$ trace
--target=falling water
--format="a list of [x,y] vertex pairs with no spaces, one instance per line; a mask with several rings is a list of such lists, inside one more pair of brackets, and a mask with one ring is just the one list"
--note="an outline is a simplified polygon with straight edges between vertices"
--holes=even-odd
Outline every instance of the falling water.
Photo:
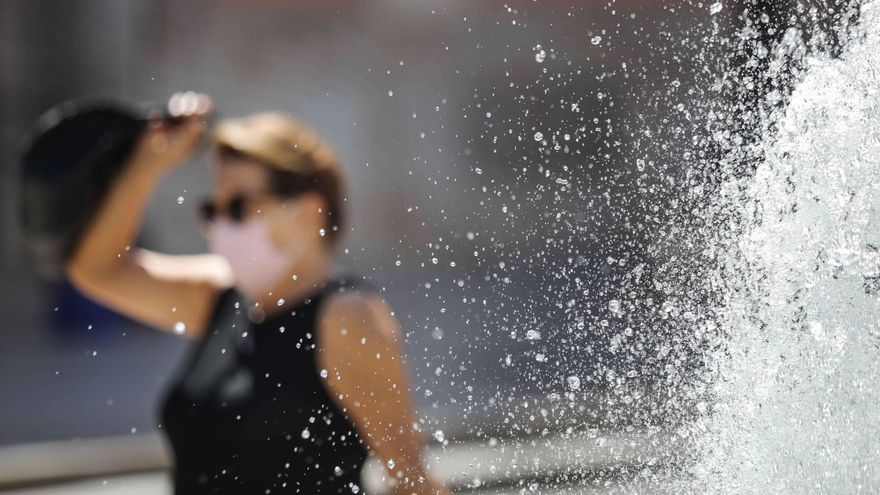
[[707,368],[716,376],[707,393],[711,400],[706,413],[689,430],[698,439],[700,457],[693,469],[700,493],[880,493],[880,76],[880,6],[876,2],[862,6],[859,25],[840,58],[815,55],[806,60],[805,72],[784,109],[768,119],[772,123],[758,145],[764,158],[748,178],[730,178],[719,200],[726,208],[735,208],[745,227],[737,231],[711,284],[724,288],[714,318],[724,342],[709,351]]

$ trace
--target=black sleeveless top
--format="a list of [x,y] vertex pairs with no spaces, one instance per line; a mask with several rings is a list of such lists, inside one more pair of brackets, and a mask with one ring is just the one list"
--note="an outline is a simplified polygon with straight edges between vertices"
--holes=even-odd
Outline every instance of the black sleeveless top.
[[352,281],[337,280],[330,282],[297,305],[256,324],[249,323],[245,298],[231,289],[220,297],[208,334],[195,347],[178,380],[169,391],[161,411],[162,425],[170,441],[175,460],[174,489],[177,495],[208,494],[313,494],[360,493],[360,471],[367,454],[365,445],[346,416],[329,396],[316,362],[316,317],[322,302],[333,292],[357,289]]

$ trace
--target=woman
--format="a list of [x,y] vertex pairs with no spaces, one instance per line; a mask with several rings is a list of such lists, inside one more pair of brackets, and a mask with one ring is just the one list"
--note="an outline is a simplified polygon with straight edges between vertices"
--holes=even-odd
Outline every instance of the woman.
[[112,309],[158,328],[199,340],[186,367],[164,401],[161,426],[169,438],[175,457],[174,485],[176,494],[217,493],[359,493],[359,473],[368,450],[373,450],[388,468],[398,494],[448,494],[427,475],[400,350],[400,333],[392,311],[377,294],[349,280],[330,278],[333,249],[343,226],[342,171],[330,147],[306,127],[286,117],[270,113],[217,123],[213,138],[217,169],[213,196],[200,210],[212,255],[168,256],[132,246],[152,190],[164,174],[185,161],[200,139],[212,105],[207,95],[175,94],[168,104],[176,123],[158,121],[147,130],[89,226],[67,268],[71,280],[84,293]]

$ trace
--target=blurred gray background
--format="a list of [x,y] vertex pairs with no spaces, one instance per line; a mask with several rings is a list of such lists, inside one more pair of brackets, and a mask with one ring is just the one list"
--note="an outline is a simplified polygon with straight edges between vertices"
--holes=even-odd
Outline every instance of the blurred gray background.
[[[443,411],[467,426],[468,416],[488,406],[546,397],[565,388],[567,376],[581,377],[578,399],[589,403],[591,395],[633,370],[650,387],[651,375],[640,362],[608,353],[608,343],[635,336],[648,342],[655,328],[632,320],[615,305],[633,278],[656,262],[647,246],[659,233],[677,183],[671,180],[695,131],[687,123],[700,95],[688,90],[706,69],[711,35],[726,32],[737,20],[730,5],[714,16],[698,2],[433,1],[393,0],[316,2],[271,0],[175,1],[80,1],[6,0],[0,4],[0,340],[0,444],[153,431],[157,400],[189,343],[139,326],[88,303],[65,284],[39,279],[23,250],[18,229],[18,150],[23,133],[43,110],[72,97],[98,93],[133,101],[166,99],[172,92],[190,89],[211,94],[221,115],[236,116],[263,110],[287,111],[309,122],[338,147],[349,173],[351,221],[339,262],[342,268],[364,275],[386,294],[407,332],[407,356],[417,399],[424,411]],[[158,189],[143,226],[142,245],[170,253],[203,252],[193,209],[212,183],[204,155],[170,176]]]

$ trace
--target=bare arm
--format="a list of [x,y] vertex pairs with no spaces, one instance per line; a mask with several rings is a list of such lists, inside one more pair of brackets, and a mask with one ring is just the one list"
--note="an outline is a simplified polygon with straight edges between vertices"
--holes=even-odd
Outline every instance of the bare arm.
[[189,94],[182,103],[180,94],[172,98],[171,112],[179,111],[183,120],[176,128],[160,125],[147,130],[136,145],[127,165],[117,178],[86,230],[68,264],[67,273],[73,284],[86,295],[114,310],[160,329],[196,335],[207,325],[214,301],[221,290],[231,284],[230,270],[224,261],[213,255],[169,256],[137,248],[133,244],[141,224],[144,212],[154,188],[167,171],[183,162],[194,148],[203,132],[203,121],[210,109],[208,97]]
[[327,373],[326,382],[331,394],[353,421],[360,435],[382,460],[391,476],[396,479],[395,494],[448,495],[448,491],[429,476],[423,461],[421,436],[415,428],[415,418],[406,371],[401,353],[399,327],[388,306],[379,297],[354,294],[337,295],[327,303],[321,314],[318,363]]

